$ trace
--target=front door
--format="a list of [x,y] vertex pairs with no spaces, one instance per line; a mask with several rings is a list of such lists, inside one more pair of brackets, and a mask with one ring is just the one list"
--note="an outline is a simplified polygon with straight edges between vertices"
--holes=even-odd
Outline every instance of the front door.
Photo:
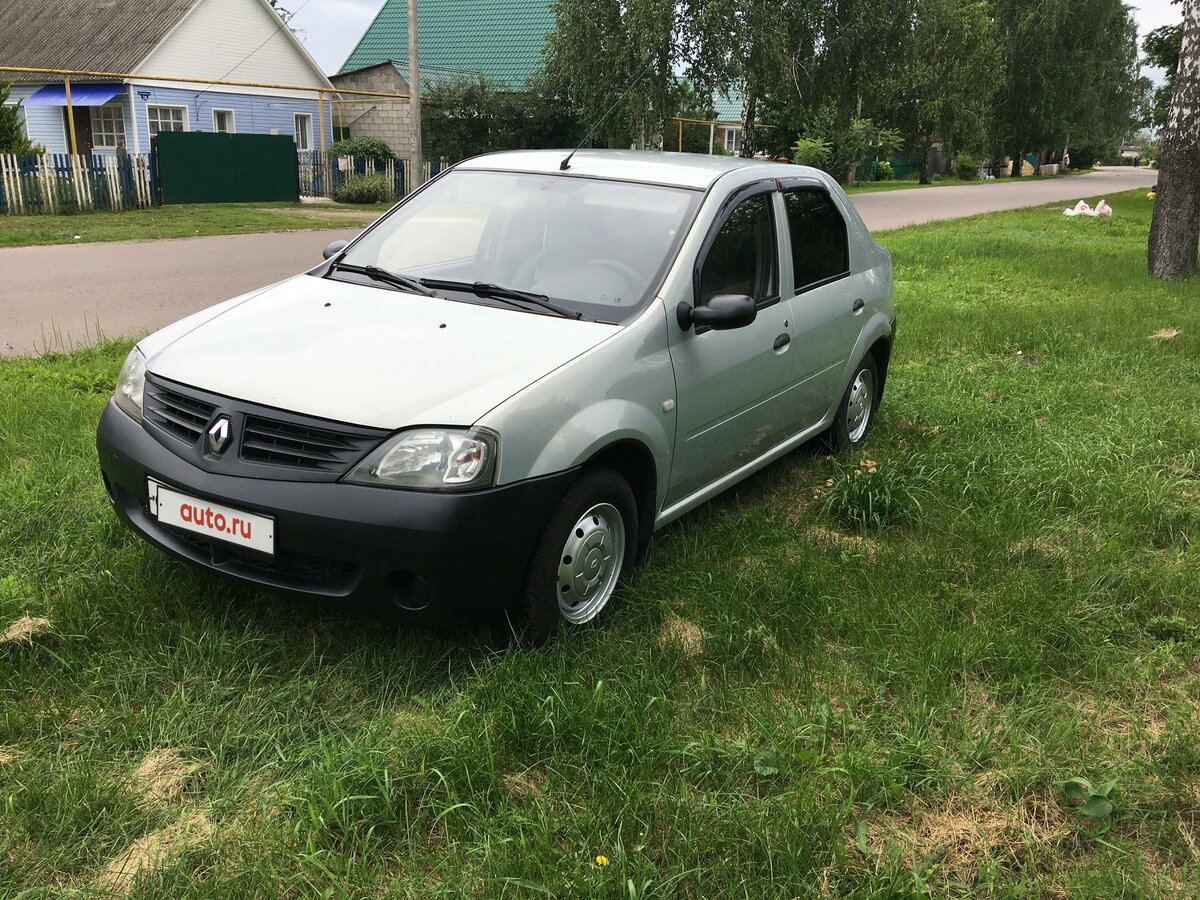
[[[91,114],[91,107],[72,107],[74,121],[77,151],[77,155],[90,156],[93,152],[93,140]],[[67,136],[68,153],[70,151],[70,130],[68,118],[68,110],[64,106],[63,113],[64,130]]]
[[676,447],[666,505],[674,504],[752,461],[795,432],[798,418],[792,390],[795,380],[790,351],[793,332],[789,303],[781,301],[779,282],[780,231],[777,227],[775,182],[766,182],[744,188],[730,201],[701,252],[697,267],[693,302],[699,306],[720,293],[752,296],[758,306],[757,319],[747,327],[725,331],[683,329],[671,322],[671,354],[677,385]]

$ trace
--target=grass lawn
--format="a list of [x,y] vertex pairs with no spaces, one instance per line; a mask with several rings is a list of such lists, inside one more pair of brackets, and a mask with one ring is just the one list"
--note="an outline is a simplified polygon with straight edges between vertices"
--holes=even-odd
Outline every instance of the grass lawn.
[[[847,194],[866,193],[936,187],[979,185],[990,185],[1012,183],[1012,179],[1006,177],[987,181],[964,181],[949,175],[924,186],[916,180],[897,180],[873,182],[862,182],[849,186],[843,186]],[[1035,175],[1023,176],[1018,182],[1056,179],[1072,177],[1094,171],[1093,169],[1078,169],[1055,176],[1045,176]]]
[[122,529],[103,498],[92,434],[127,344],[55,358],[0,360],[0,625],[50,629],[34,642],[0,642],[0,897],[128,889],[143,897],[275,896],[729,898],[952,896],[1184,896],[1200,884],[1200,281],[1164,286],[1144,276],[1150,203],[1137,191],[1111,198],[1115,220],[1065,220],[1057,206],[910,228],[882,236],[897,262],[898,341],[883,410],[863,456],[836,459],[803,449],[665,530],[608,625],[534,652],[489,652],[471,643],[232,587],[147,548]]
[[384,205],[357,207],[290,204],[200,204],[196,205],[175,205],[117,212],[102,211],[60,215],[0,216],[0,247],[127,240],[150,240],[168,238],[283,231],[342,228],[369,224],[390,206]]

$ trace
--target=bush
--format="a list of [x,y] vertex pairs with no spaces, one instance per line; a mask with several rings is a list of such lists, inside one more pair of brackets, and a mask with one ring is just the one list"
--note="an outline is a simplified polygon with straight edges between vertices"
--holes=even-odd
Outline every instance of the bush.
[[890,162],[886,161],[880,161],[876,164],[875,173],[875,181],[889,181],[895,178],[894,170]]
[[354,176],[348,178],[340,184],[335,193],[336,202],[353,204],[388,203],[395,201],[394,189],[387,177],[381,174]]
[[829,156],[831,147],[828,141],[818,138],[799,137],[791,148],[793,161],[797,164],[819,168],[823,167]]
[[340,140],[333,143],[330,151],[337,156],[351,156],[358,157],[373,161],[385,161],[397,159],[395,155],[388,144],[381,139],[366,137],[359,137]]
[[975,181],[979,179],[982,163],[981,158],[965,153],[960,153],[957,157],[954,164],[954,172],[957,178],[963,181]]

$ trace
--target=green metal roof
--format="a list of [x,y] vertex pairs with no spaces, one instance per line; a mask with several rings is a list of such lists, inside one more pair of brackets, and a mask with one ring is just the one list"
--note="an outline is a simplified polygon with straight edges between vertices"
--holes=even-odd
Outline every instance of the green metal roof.
[[[546,36],[555,26],[551,0],[418,0],[419,49],[422,65],[477,72],[512,88],[521,88],[541,66]],[[384,5],[340,70],[346,72],[392,60],[402,62],[407,60],[407,0],[386,0]]]
[[741,122],[744,103],[744,94],[739,90],[735,89],[726,94],[718,94],[714,96],[713,101],[717,122]]

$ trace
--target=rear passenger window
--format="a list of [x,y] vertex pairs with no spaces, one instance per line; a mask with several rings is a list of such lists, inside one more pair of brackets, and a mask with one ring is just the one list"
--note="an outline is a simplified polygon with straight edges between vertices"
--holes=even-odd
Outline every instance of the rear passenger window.
[[813,189],[793,189],[785,192],[784,196],[790,232],[796,292],[849,272],[848,243],[845,222],[836,206],[825,192]]
[[776,248],[770,193],[760,193],[741,202],[724,223],[708,252],[701,270],[700,285],[700,303],[705,304],[714,296],[724,294],[746,295],[761,303],[778,295]]

